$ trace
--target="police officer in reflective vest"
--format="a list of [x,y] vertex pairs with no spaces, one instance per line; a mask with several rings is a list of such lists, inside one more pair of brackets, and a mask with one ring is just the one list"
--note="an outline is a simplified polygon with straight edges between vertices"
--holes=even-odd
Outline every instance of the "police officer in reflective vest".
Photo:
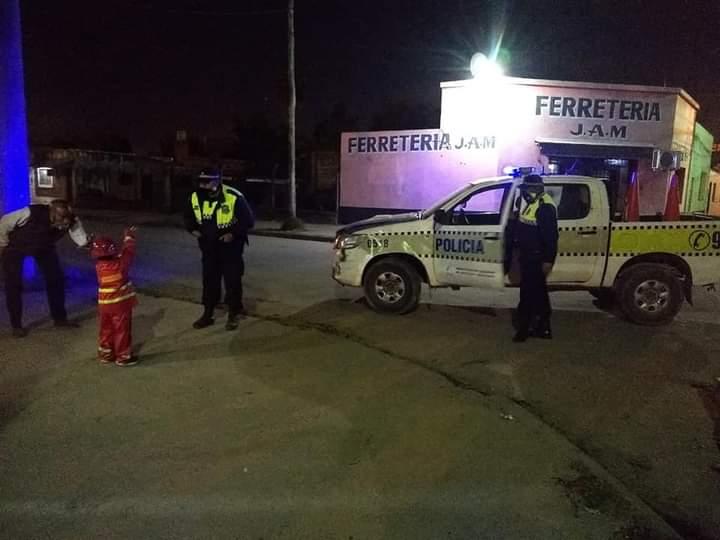
[[197,238],[202,254],[203,287],[202,300],[204,311],[202,315],[192,326],[198,330],[214,324],[214,310],[220,299],[221,293],[221,280],[224,281],[228,306],[227,330],[235,330],[238,326],[238,318],[244,311],[242,300],[242,277],[244,272],[243,251],[247,241],[248,230],[254,226],[253,214],[244,196],[238,190],[222,184],[220,170],[206,170],[201,172],[198,178],[198,189],[192,193],[185,215],[186,229]]
[[554,265],[557,254],[558,237],[557,214],[555,204],[549,194],[545,193],[542,177],[536,175],[527,175],[520,187],[521,195],[527,206],[520,212],[514,225],[513,238],[513,249],[519,253],[520,273],[520,300],[517,310],[515,342],[525,342],[529,336],[551,339],[552,335],[550,322],[551,314],[551,307],[546,280]]

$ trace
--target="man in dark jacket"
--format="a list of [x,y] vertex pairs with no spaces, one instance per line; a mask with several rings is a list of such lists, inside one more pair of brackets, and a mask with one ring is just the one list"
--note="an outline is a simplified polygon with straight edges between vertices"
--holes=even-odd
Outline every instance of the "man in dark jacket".
[[192,324],[197,330],[214,324],[214,310],[220,300],[221,292],[221,282],[224,281],[228,306],[227,330],[235,330],[238,326],[238,318],[244,311],[243,302],[242,279],[244,271],[243,252],[248,240],[248,230],[254,226],[254,216],[244,196],[238,190],[222,184],[220,172],[216,170],[202,171],[198,178],[198,189],[192,194],[184,215],[186,229],[197,238],[202,255],[203,288],[202,301],[204,308],[202,316]]
[[520,267],[520,300],[517,310],[515,342],[525,342],[529,336],[551,339],[552,335],[550,322],[551,314],[551,307],[546,280],[554,265],[558,247],[558,232],[556,207],[551,197],[545,192],[542,178],[537,175],[530,175],[525,177],[520,187],[521,195],[527,205],[520,211],[512,232],[513,249],[518,251]]
[[67,233],[78,246],[85,247],[88,243],[88,238],[80,222],[73,213],[67,202],[63,200],[53,200],[50,205],[35,204],[7,214],[0,219],[0,258],[5,281],[6,299],[13,336],[22,338],[28,334],[22,323],[22,279],[23,261],[27,255],[34,258],[45,279],[51,315],[57,327],[78,327],[76,323],[68,321],[65,305],[64,277],[54,244]]

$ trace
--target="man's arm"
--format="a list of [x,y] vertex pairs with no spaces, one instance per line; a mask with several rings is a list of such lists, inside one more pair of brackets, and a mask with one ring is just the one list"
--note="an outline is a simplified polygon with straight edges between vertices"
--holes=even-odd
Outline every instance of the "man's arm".
[[242,193],[233,188],[226,188],[230,191],[237,197],[234,211],[235,223],[231,228],[229,232],[236,238],[243,238],[247,239],[247,231],[253,228],[255,220],[253,213],[247,201]]
[[27,207],[21,209],[4,215],[0,220],[0,252],[9,245],[9,235],[13,230],[26,224],[30,216],[30,209]]
[[185,206],[183,213],[183,217],[184,223],[186,230],[190,233],[199,235],[200,228],[197,222],[192,205],[190,198],[189,197],[187,203]]
[[120,257],[122,267],[124,271],[127,271],[131,265],[134,259],[136,251],[136,227],[129,227],[124,232],[123,245]]
[[79,218],[75,218],[74,222],[68,231],[70,237],[75,244],[79,247],[85,247],[88,245],[89,239],[88,235],[85,230]]
[[543,263],[553,265],[556,259],[558,250],[558,239],[559,237],[557,219],[557,213],[555,207],[550,204],[542,204],[538,210],[537,214],[537,218],[539,230],[542,240],[542,259]]

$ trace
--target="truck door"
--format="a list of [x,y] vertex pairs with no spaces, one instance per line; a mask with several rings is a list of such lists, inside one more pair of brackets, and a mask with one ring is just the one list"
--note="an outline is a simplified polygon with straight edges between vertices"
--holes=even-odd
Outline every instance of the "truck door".
[[445,207],[441,223],[436,219],[434,227],[434,244],[433,257],[435,273],[440,284],[476,287],[503,287],[503,224],[509,202],[510,183],[480,187],[449,208]]
[[546,182],[546,192],[551,195],[557,206],[559,235],[558,256],[555,266],[548,279],[549,283],[572,283],[593,285],[597,278],[601,277],[608,237],[607,224],[608,209],[602,206],[603,197],[586,183],[553,181]]

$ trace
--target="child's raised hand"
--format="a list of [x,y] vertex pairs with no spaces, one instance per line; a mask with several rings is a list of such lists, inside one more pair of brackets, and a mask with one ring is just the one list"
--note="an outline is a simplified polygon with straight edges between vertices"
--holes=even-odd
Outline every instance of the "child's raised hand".
[[135,226],[131,226],[127,228],[126,228],[124,232],[124,235],[133,237],[135,236],[137,231],[137,227]]

